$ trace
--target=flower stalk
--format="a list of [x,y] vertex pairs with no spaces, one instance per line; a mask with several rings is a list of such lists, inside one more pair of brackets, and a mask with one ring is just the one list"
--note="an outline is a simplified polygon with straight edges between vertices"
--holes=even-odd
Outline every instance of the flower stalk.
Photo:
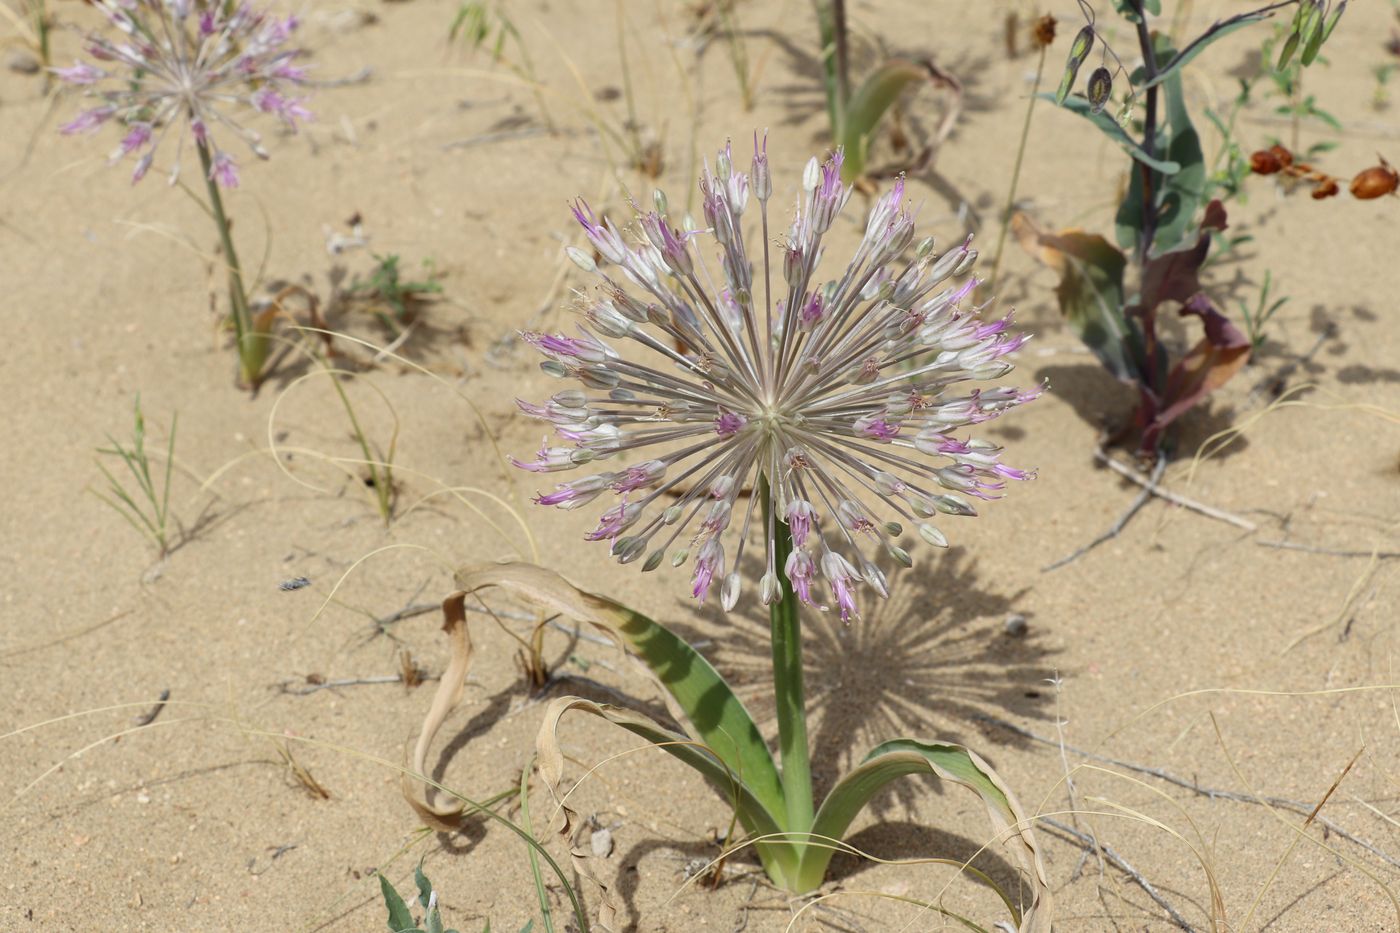
[[241,382],[251,389],[256,389],[260,383],[271,344],[267,331],[255,327],[243,279],[241,267],[231,235],[231,226],[224,209],[221,193],[213,171],[213,158],[206,142],[197,142],[196,146],[200,159],[207,190],[211,212],[218,231],[225,264],[228,271],[229,299],[239,362],[239,374]]
[[[775,707],[779,729],[781,780],[785,801],[788,833],[803,833],[810,830],[814,815],[813,793],[806,716],[802,638],[799,600],[789,581],[782,577],[782,596],[769,607],[770,611]],[[776,525],[778,532],[775,539],[776,561],[784,565],[791,554],[791,539],[786,522],[774,519],[772,497],[767,481],[763,480],[759,486],[765,524]]]

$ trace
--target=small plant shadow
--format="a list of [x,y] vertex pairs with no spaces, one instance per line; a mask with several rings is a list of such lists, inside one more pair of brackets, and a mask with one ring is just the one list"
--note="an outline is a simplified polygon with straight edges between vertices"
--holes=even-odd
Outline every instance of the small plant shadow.
[[[690,842],[660,839],[649,836],[628,848],[619,859],[617,889],[628,917],[620,929],[626,933],[641,933],[642,913],[637,901],[641,872],[640,863],[650,855],[666,852],[675,853],[675,872],[669,879],[675,888],[692,876],[694,871],[704,868],[721,853],[718,844],[699,840]],[[726,864],[740,864],[756,873],[762,872],[752,848],[746,848],[727,858]],[[707,877],[694,879],[691,883],[696,889],[705,890],[711,889],[712,881]]]
[[[982,842],[917,823],[884,820],[852,835],[845,842],[857,849],[879,858],[896,858],[918,856],[945,858],[974,865],[993,879],[1003,890],[1015,892],[1023,881],[1018,871],[1000,856],[995,845],[987,846]],[[833,857],[827,879],[828,883],[844,882],[872,865],[868,860],[847,852],[838,852]],[[965,876],[968,883],[976,883],[971,876]]]

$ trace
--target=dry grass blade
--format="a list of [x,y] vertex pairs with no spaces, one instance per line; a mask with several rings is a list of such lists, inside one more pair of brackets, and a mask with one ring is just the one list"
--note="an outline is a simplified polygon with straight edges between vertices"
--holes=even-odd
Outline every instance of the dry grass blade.
[[458,829],[467,804],[459,800],[449,805],[438,804],[432,787],[417,777],[428,772],[426,761],[428,750],[443,722],[461,700],[474,651],[466,627],[465,600],[467,594],[459,591],[447,596],[442,605],[444,620],[443,629],[449,640],[451,656],[419,735],[410,765],[402,774],[401,785],[404,796],[424,823],[440,831],[453,832]]

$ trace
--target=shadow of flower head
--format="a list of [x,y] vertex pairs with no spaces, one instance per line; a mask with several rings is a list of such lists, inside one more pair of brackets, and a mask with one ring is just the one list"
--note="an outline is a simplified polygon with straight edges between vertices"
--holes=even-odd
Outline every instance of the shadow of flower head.
[[[864,617],[844,625],[833,613],[804,612],[804,645],[812,769],[819,796],[877,745],[896,738],[979,743],[967,728],[976,715],[1047,718],[1044,684],[1054,673],[1047,660],[1053,652],[1034,637],[1009,638],[1003,622],[1025,592],[1002,594],[980,582],[977,560],[956,546],[915,569],[891,573],[889,600],[869,600]],[[742,698],[767,734],[775,732],[771,692],[770,633],[753,615],[731,613],[711,632],[723,632],[705,651]],[[894,796],[907,807],[914,805],[916,782],[895,783]],[[892,797],[884,794],[873,803],[879,811],[887,809]]]

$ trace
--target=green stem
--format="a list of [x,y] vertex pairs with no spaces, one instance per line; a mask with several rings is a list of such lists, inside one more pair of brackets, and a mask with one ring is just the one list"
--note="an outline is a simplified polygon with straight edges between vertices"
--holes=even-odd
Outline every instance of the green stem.
[[[786,810],[786,832],[807,833],[815,820],[806,717],[799,602],[783,569],[791,550],[791,540],[786,522],[770,517],[773,506],[770,489],[765,478],[759,486],[766,526],[774,529],[775,564],[782,587],[782,598],[770,607],[775,705],[779,728],[781,778]],[[804,840],[796,840],[800,847]]]
[[353,408],[339,380],[338,374],[327,365],[328,374],[351,423],[352,429],[370,473],[370,477],[375,487],[377,502],[382,519],[387,527],[392,517],[392,481],[391,466],[386,464],[381,470]]
[[992,269],[986,286],[994,290],[1002,261],[1005,244],[1015,204],[1016,195],[1034,109],[1039,93],[1048,46],[1041,46],[1034,84],[1029,98],[1007,197],[1001,219],[1001,226]]
[[219,187],[212,173],[212,158],[206,143],[196,142],[210,201],[210,206],[220,238],[224,259],[229,275],[229,296],[240,364],[240,375],[244,383],[254,389],[258,386],[270,347],[267,335],[255,331],[238,257],[232,240],[230,225],[225,212]]

